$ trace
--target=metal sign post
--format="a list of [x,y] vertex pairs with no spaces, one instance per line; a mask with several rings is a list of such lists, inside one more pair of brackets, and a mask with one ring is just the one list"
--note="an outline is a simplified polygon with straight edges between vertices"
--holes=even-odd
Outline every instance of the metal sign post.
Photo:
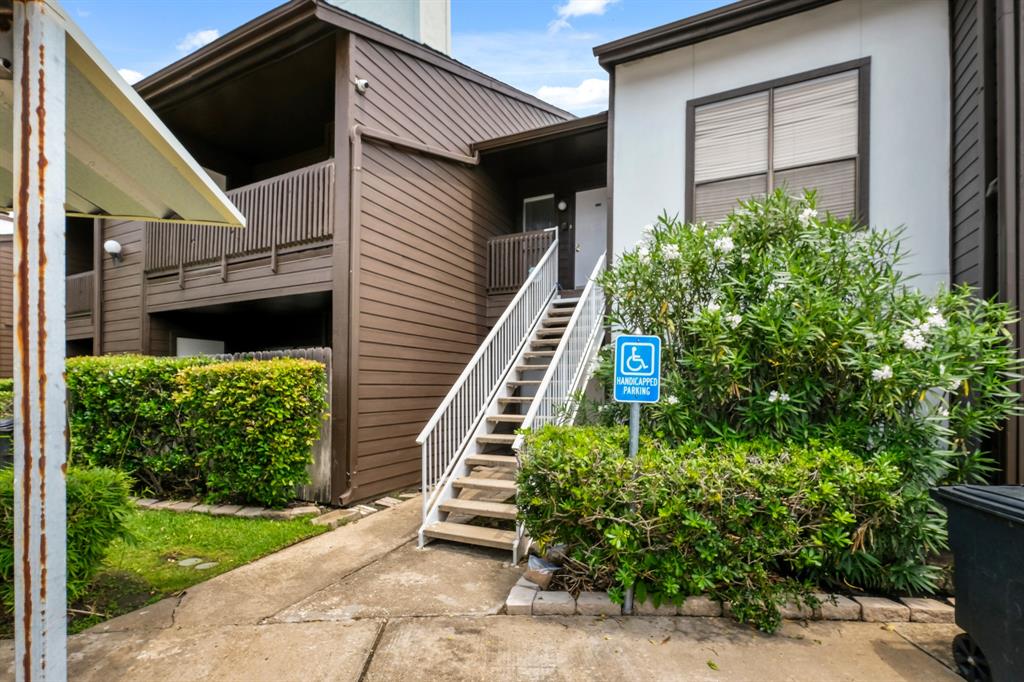
[[[614,384],[614,401],[630,403],[629,443],[629,456],[633,458],[637,456],[639,441],[639,423],[641,403],[657,403],[660,397],[661,340],[658,336],[625,335],[617,337],[615,347]],[[626,590],[623,608],[624,615],[631,615],[633,610],[633,587]]]

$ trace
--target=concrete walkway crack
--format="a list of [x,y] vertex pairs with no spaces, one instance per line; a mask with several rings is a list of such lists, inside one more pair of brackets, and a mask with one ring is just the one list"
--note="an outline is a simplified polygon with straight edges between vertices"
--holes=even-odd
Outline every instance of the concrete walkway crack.
[[363,682],[366,678],[380,642],[382,638],[389,621],[388,619],[384,619],[381,623],[369,651],[358,678],[358,682]]

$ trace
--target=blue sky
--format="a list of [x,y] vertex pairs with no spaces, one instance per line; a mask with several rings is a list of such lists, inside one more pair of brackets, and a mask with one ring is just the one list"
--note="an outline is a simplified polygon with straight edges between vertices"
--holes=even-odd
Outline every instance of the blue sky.
[[[726,4],[724,0],[452,0],[453,56],[479,70],[581,115],[606,108],[607,76],[591,54],[592,46]],[[279,4],[281,0],[64,0],[64,6],[111,62],[131,80],[153,72]]]

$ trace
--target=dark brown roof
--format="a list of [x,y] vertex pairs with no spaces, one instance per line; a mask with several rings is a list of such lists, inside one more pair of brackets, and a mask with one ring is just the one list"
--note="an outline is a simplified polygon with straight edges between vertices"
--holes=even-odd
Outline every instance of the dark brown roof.
[[616,65],[693,44],[789,16],[834,2],[837,0],[740,0],[715,9],[595,47],[593,51],[602,67],[609,70]]
[[239,60],[256,46],[288,40],[302,39],[338,27],[405,53],[508,96],[566,119],[575,118],[572,114],[478,71],[440,52],[321,0],[290,0],[235,29],[214,41],[138,82],[135,87],[143,97],[149,100],[192,83],[200,76],[216,74],[220,77],[220,69],[231,60]]
[[477,142],[472,145],[473,151],[490,152],[504,150],[569,135],[578,134],[607,127],[608,113],[606,111],[597,114],[570,120],[496,138]]

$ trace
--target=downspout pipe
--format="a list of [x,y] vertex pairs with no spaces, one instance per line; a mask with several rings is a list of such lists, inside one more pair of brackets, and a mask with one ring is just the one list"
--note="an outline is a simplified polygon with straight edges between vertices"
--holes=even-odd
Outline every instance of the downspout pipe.
[[481,159],[479,151],[470,156],[399,136],[360,124],[356,124],[351,127],[349,135],[351,145],[349,183],[349,267],[348,378],[345,389],[348,393],[348,439],[347,448],[346,487],[339,497],[340,505],[348,504],[353,495],[352,474],[358,446],[358,390],[360,269],[361,233],[361,205],[363,142],[369,140],[389,145],[401,150],[472,167],[479,167]]

